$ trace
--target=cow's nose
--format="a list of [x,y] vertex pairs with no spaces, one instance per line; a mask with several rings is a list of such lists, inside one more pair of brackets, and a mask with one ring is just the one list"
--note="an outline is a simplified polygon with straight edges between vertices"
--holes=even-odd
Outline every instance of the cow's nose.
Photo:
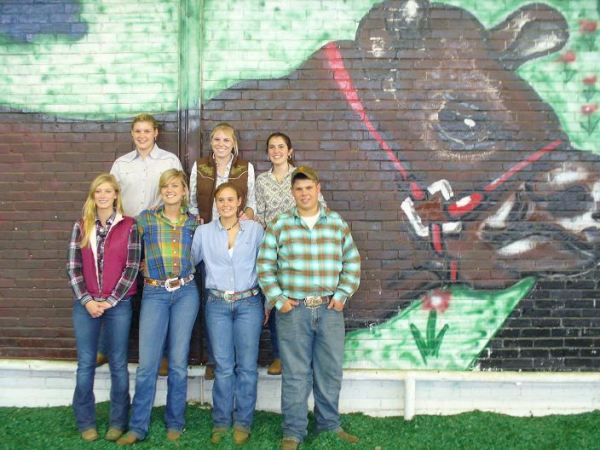
[[598,221],[600,222],[600,211],[598,211],[593,213],[592,214],[592,218],[593,220]]

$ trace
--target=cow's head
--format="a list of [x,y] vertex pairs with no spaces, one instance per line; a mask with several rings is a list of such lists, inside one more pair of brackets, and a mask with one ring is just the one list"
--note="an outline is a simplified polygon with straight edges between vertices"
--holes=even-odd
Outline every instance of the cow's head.
[[[547,5],[535,4],[520,8],[492,29],[485,29],[476,17],[465,10],[419,0],[389,1],[377,6],[361,21],[355,42],[349,47],[341,45],[341,53],[352,62],[348,72],[368,119],[407,170],[399,175],[399,189],[407,193],[401,205],[408,233],[413,236],[413,269],[402,272],[389,284],[410,296],[419,290],[452,280],[469,282],[476,287],[487,288],[506,286],[528,273],[550,276],[580,273],[596,265],[599,258],[600,226],[600,163],[597,157],[572,149],[555,113],[515,71],[524,63],[560,50],[568,39],[568,25],[560,13]],[[411,185],[416,182],[422,189],[417,196]]]

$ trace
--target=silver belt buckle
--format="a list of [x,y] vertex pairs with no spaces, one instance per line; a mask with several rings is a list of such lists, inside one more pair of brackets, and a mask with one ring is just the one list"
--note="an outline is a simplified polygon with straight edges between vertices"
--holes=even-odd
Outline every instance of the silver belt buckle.
[[171,286],[171,283],[180,280],[176,277],[174,278],[166,279],[164,284],[164,288],[165,288],[167,292],[172,292],[177,290],[182,286],[181,282],[174,286]]
[[235,293],[235,291],[224,291],[223,296],[223,300],[230,302],[235,300],[234,299],[233,297]]
[[323,301],[321,296],[309,296],[305,298],[304,302],[306,307],[309,308],[315,308],[323,304]]

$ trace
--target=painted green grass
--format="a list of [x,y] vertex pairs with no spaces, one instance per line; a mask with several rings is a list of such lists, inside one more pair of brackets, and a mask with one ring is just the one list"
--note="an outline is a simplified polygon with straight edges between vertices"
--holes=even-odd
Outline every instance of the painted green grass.
[[[481,449],[494,450],[517,449],[600,449],[600,410],[592,413],[576,415],[520,418],[490,413],[476,412],[450,416],[417,416],[412,422],[406,422],[400,417],[374,418],[358,414],[343,415],[343,426],[362,438],[358,445],[341,444],[331,433],[315,436],[312,432],[301,449],[378,449],[382,450],[403,449]],[[0,408],[0,449],[12,450],[97,449],[117,449],[114,444],[101,440],[88,444],[80,441],[69,406],[49,408]],[[208,448],[221,449],[238,448],[267,450],[278,448],[281,416],[273,413],[257,412],[251,440],[245,447],[238,447],[233,444],[230,436],[219,446],[210,445],[209,438],[211,425],[209,409],[195,405],[189,405],[187,413],[188,428],[178,443],[167,443],[162,422],[163,408],[155,408],[153,412],[153,423],[150,434],[146,441],[135,445],[133,449],[195,449]],[[107,422],[108,403],[98,404],[98,417],[100,425]]]
[[470,370],[489,341],[498,331],[520,300],[528,294],[535,284],[535,277],[526,277],[509,288],[495,291],[475,290],[463,285],[454,285],[436,291],[448,293],[450,299],[446,310],[438,313],[435,323],[435,334],[439,334],[443,327],[448,328],[440,339],[439,354],[433,357],[424,358],[415,338],[413,328],[426,337],[430,312],[422,308],[423,299],[430,294],[425,294],[387,322],[364,329],[353,331],[347,334],[345,345],[345,368],[427,369],[448,370]]

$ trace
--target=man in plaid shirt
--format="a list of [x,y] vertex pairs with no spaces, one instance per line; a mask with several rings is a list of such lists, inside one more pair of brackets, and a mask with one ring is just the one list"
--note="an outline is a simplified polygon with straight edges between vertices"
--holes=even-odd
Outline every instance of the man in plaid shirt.
[[296,208],[280,215],[269,224],[258,256],[257,269],[260,285],[267,299],[267,311],[276,306],[281,358],[283,367],[282,386],[283,439],[280,447],[285,450],[295,450],[307,435],[308,398],[312,388],[314,393],[317,432],[334,431],[340,439],[352,443],[358,442],[358,438],[344,431],[341,426],[338,407],[343,372],[344,338],[345,333],[343,310],[346,302],[358,288],[360,281],[360,256],[352,238],[348,224],[336,213],[319,205],[320,184],[317,173],[311,167],[301,166],[292,173],[291,182]]

